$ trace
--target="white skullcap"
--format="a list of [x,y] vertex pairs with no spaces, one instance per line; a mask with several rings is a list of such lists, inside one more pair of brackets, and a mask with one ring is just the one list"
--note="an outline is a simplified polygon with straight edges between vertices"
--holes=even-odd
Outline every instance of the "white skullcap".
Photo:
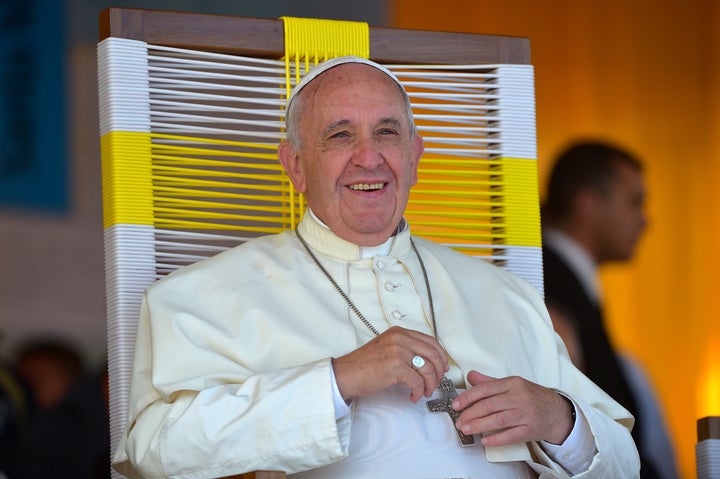
[[352,63],[358,63],[370,66],[384,73],[399,85],[404,92],[404,87],[397,77],[389,70],[380,64],[364,58],[355,56],[344,56],[331,59],[314,66],[306,73],[298,84],[292,90],[287,102],[288,109],[295,96],[308,84],[318,76],[332,68],[343,64]]

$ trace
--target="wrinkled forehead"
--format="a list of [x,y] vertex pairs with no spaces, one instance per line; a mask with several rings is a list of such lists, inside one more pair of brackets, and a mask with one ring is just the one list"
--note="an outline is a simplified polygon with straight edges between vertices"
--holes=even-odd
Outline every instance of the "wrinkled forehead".
[[308,71],[297,85],[292,90],[287,102],[287,110],[296,96],[310,83],[319,76],[331,69],[340,65],[347,64],[363,64],[374,68],[383,73],[393,80],[403,92],[405,91],[403,85],[395,75],[389,70],[383,66],[370,60],[361,57],[349,56],[345,56],[332,59],[313,67]]

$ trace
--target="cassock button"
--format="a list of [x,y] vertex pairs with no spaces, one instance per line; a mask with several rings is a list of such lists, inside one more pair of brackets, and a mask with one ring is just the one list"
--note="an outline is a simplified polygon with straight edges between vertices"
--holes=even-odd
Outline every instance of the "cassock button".
[[385,285],[385,289],[389,292],[393,292],[398,286],[398,285],[391,282],[386,282]]
[[401,311],[395,310],[392,313],[393,318],[397,320],[401,320],[403,319],[405,315],[400,312]]
[[380,261],[377,261],[376,265],[377,269],[382,270],[384,269],[384,262]]

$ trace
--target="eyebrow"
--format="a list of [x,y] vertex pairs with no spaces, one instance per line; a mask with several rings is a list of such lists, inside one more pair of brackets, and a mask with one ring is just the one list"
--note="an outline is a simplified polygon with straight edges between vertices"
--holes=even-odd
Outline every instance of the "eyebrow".
[[[351,124],[351,121],[347,119],[343,119],[331,123],[324,129],[324,133],[328,133],[335,130],[346,126]],[[402,127],[402,122],[400,119],[393,117],[389,117],[383,118],[377,124],[381,126],[385,125],[385,126],[389,125],[398,128]]]
[[399,119],[392,117],[388,118],[386,118],[382,119],[379,123],[381,125],[390,125],[399,128],[402,126],[402,121]]

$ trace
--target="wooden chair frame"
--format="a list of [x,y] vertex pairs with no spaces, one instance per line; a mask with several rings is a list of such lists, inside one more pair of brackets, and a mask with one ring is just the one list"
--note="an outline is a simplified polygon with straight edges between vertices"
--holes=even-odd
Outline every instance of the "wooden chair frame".
[[[284,54],[284,33],[282,20],[134,9],[110,8],[102,12],[100,18],[100,40],[110,37],[140,40],[153,44],[267,58],[281,58]],[[429,64],[436,63],[459,64],[530,64],[530,49],[529,40],[525,38],[505,36],[370,27],[370,59],[380,63],[410,63]]]

